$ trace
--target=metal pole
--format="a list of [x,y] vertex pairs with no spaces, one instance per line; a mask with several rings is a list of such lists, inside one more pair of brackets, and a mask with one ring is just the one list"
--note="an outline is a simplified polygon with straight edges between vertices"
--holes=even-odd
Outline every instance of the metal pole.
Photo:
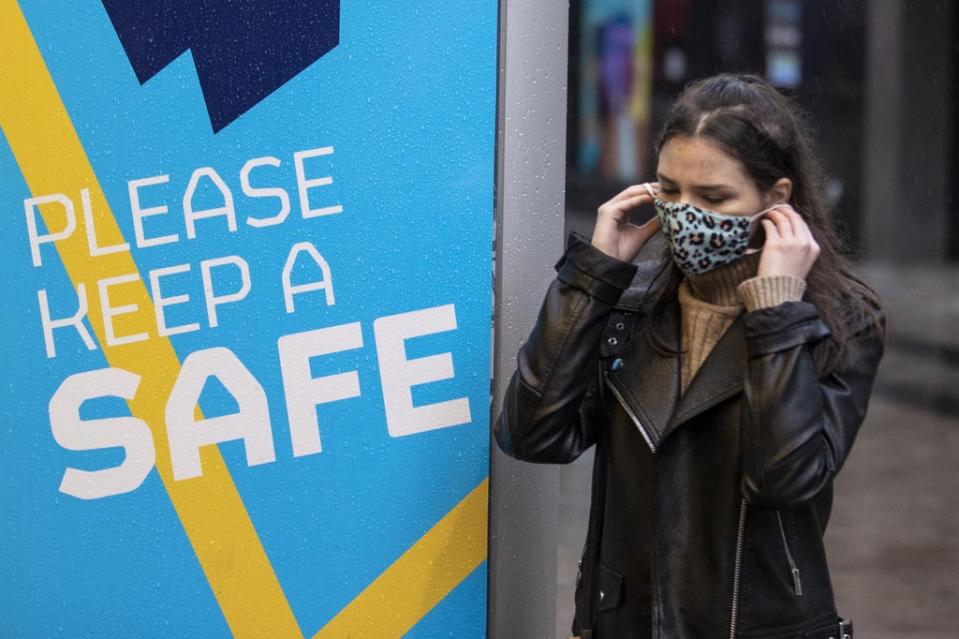
[[[502,394],[515,366],[515,354],[531,329],[547,286],[555,275],[553,267],[564,247],[564,211],[568,21],[568,4],[525,0],[500,0],[497,135],[494,352],[493,359],[494,387],[493,417],[499,412]],[[557,467],[521,463],[507,457],[491,442],[491,469],[488,636],[499,639],[553,636],[555,626],[558,501],[559,476]]]

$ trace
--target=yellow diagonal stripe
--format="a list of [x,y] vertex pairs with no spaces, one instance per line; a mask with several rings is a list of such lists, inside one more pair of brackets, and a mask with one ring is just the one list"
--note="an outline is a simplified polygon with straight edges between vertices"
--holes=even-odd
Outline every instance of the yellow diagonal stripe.
[[[63,192],[77,203],[77,228],[70,238],[55,244],[72,283],[85,283],[89,299],[89,319],[109,364],[143,376],[136,397],[128,404],[133,415],[146,421],[153,428],[159,474],[229,626],[236,637],[302,638],[301,632],[227,468],[216,447],[205,447],[202,452],[203,475],[193,480],[173,481],[166,436],[163,428],[165,401],[181,366],[170,342],[153,333],[153,304],[142,281],[117,287],[115,305],[136,303],[141,311],[117,321],[123,334],[151,331],[150,340],[129,345],[106,347],[96,281],[105,277],[139,272],[129,252],[89,258],[79,193],[82,188],[90,188],[95,225],[101,246],[124,241],[88,159],[20,9],[14,0],[0,0],[0,123],[26,181],[34,196]],[[63,228],[63,211],[43,213],[46,226],[53,231]],[[46,250],[43,257],[48,261],[53,258]]]
[[487,556],[488,477],[471,492],[313,637],[313,639],[389,639],[401,637],[407,632],[479,565]]

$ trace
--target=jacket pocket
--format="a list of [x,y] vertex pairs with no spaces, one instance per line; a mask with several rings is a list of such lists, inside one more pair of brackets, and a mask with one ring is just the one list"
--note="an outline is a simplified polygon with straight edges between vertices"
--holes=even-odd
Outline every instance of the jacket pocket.
[[782,518],[781,510],[776,509],[776,514],[778,525],[788,565],[787,567],[793,583],[794,591],[797,596],[802,596],[802,591],[801,576],[791,551]]
[[623,583],[623,575],[619,573],[600,562],[598,565],[597,582],[597,610],[601,612],[607,610],[615,608],[620,605],[622,599]]
[[849,620],[841,620],[837,620],[806,632],[802,635],[803,639],[853,639],[853,633],[852,622]]
[[851,639],[851,635],[845,638],[840,631],[840,618],[834,611],[830,611],[799,623],[786,626],[768,627],[737,634],[738,637],[754,639]]

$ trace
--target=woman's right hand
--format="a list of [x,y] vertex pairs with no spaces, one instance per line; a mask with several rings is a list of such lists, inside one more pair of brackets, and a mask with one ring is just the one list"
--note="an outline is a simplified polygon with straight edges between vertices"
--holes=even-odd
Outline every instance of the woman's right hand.
[[630,186],[598,208],[591,244],[608,255],[630,263],[636,256],[644,245],[661,227],[658,217],[654,215],[652,219],[641,225],[630,224],[629,215],[631,210],[643,204],[653,202],[653,196],[649,191],[658,192],[658,183],[650,183],[648,188],[643,184]]

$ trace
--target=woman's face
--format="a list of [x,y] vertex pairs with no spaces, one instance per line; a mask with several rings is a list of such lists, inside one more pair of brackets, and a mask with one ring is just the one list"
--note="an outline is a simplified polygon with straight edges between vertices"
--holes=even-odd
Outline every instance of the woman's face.
[[680,136],[671,137],[661,149],[658,160],[657,175],[660,188],[659,198],[668,201],[678,201],[727,215],[753,215],[778,202],[787,202],[791,193],[791,182],[786,178],[782,178],[766,193],[761,192],[740,161],[731,156],[707,138]]

